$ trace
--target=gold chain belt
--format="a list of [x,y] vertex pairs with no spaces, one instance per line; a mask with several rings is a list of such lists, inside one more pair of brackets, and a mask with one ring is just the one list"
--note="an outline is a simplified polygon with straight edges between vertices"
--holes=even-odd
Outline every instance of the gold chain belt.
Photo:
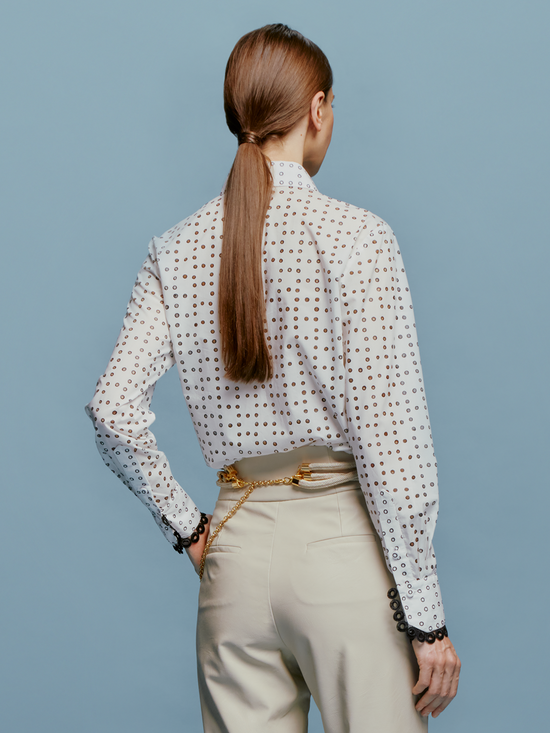
[[358,479],[355,461],[350,462],[314,463],[304,463],[300,465],[297,471],[293,476],[266,480],[252,481],[246,481],[240,478],[234,465],[230,465],[218,472],[218,486],[223,487],[230,486],[236,489],[247,488],[243,495],[223,518],[210,535],[202,554],[199,569],[199,576],[202,581],[206,558],[211,545],[225,524],[243,505],[257,487],[268,486],[279,484],[294,485],[300,488],[313,489],[320,489],[327,488]]

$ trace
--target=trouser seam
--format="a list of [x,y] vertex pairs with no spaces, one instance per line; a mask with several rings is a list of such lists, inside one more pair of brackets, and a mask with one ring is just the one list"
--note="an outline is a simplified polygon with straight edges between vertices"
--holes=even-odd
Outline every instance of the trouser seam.
[[339,520],[340,526],[340,531],[342,537],[344,535],[343,531],[342,514],[339,496],[340,495],[336,494],[336,499],[337,503]]
[[289,648],[284,641],[278,628],[273,610],[271,596],[271,575],[275,540],[279,516],[280,507],[280,503],[277,503],[277,509],[275,518],[273,531],[270,552],[268,568],[267,588],[269,612],[272,620],[273,626],[280,641],[287,651],[294,656]]

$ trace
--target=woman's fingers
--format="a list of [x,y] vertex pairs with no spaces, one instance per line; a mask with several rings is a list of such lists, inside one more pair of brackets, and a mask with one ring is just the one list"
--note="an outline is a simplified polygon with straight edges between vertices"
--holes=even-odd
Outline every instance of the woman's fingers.
[[[432,717],[436,717],[447,707],[457,694],[458,685],[460,670],[460,660],[456,656],[456,663],[453,668],[451,664],[447,665],[442,686],[442,691],[439,700],[434,701],[430,706],[432,715]],[[439,704],[436,703],[440,700]]]
[[456,697],[461,664],[452,643],[446,638],[431,644],[424,642],[413,641],[413,648],[419,664],[419,678],[412,692],[416,695],[422,694],[415,707],[419,713],[426,716],[431,713],[433,717],[437,717],[449,704]]
[[457,662],[454,673],[450,680],[448,693],[446,693],[441,704],[432,711],[432,717],[436,717],[447,707],[457,694],[461,663],[457,656]]

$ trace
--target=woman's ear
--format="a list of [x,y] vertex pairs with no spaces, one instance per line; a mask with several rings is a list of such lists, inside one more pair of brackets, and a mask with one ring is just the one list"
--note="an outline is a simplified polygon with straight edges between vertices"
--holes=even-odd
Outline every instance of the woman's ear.
[[325,100],[325,92],[320,91],[315,94],[312,100],[311,104],[310,113],[310,120],[315,129],[319,132],[322,127],[322,117],[323,119],[322,107]]

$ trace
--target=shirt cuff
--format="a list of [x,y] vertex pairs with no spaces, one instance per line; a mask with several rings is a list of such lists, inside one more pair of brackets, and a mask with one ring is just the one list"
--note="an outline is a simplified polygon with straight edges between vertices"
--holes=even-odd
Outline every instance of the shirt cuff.
[[409,625],[426,632],[434,631],[445,625],[445,617],[437,575],[434,574],[421,579],[406,580],[396,584],[405,616]]
[[184,548],[182,544],[182,540],[191,537],[201,523],[201,513],[197,507],[188,507],[189,515],[192,521],[191,527],[187,522],[185,533],[171,525],[170,518],[173,522],[178,517],[169,509],[167,513],[159,513],[154,515],[155,520],[165,537],[177,552],[181,554]]

